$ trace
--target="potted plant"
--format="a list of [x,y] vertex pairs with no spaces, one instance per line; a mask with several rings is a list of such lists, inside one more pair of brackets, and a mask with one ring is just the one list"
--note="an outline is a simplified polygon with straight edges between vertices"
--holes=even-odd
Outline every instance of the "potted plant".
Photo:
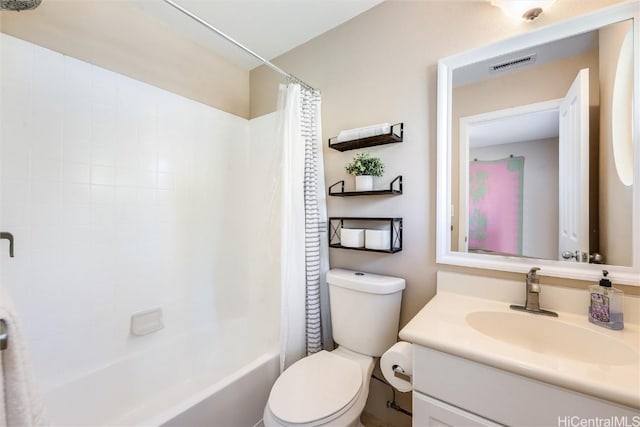
[[373,177],[379,177],[383,175],[384,171],[384,165],[379,158],[373,157],[368,153],[360,153],[355,155],[354,160],[345,167],[346,171],[351,175],[355,176],[356,186],[356,191],[369,191],[373,190]]

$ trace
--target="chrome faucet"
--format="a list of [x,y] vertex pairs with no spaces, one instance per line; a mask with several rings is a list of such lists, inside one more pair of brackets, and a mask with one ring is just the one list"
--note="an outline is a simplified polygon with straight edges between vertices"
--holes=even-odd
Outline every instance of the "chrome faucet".
[[540,308],[539,301],[539,295],[541,290],[540,285],[539,278],[536,273],[541,269],[537,267],[533,267],[526,275],[525,283],[526,285],[526,297],[524,306],[514,305],[510,305],[510,308],[514,310],[523,311],[535,314],[547,315],[548,316],[556,317],[559,315],[554,312],[546,310]]
[[525,309],[535,311],[539,311],[540,309],[539,303],[540,285],[539,278],[536,273],[541,269],[537,267],[533,267],[526,275],[526,294]]

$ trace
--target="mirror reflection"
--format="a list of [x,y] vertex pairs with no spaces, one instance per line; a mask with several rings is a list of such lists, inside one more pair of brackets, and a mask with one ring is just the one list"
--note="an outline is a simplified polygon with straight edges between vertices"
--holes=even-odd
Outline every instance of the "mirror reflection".
[[457,251],[627,266],[632,266],[632,118],[633,56],[632,19],[610,25],[597,30],[458,68],[453,71],[452,110],[452,186],[451,251]]

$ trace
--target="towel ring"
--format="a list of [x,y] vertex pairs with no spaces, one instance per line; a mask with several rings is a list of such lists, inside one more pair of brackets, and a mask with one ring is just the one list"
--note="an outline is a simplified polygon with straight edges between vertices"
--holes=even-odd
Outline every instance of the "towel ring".
[[7,349],[8,345],[8,334],[6,322],[4,319],[0,319],[0,351],[5,350]]

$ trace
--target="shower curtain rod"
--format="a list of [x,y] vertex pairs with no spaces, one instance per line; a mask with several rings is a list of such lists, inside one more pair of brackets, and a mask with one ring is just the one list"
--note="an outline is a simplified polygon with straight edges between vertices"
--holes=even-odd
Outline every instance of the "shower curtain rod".
[[316,89],[293,75],[285,71],[269,61],[243,45],[198,16],[171,0],[165,0],[163,1],[201,24],[233,44],[242,49],[254,57],[273,70],[304,87],[312,91],[318,91]]

